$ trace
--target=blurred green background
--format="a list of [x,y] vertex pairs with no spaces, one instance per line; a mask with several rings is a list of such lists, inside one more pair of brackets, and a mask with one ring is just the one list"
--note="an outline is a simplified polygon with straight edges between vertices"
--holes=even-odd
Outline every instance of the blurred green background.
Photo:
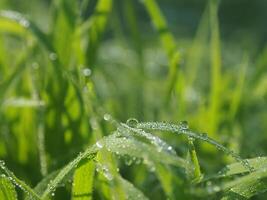
[[[82,1],[0,0],[1,15],[0,22],[0,156],[17,175],[33,186],[46,174],[64,165],[86,146],[94,143],[97,138],[111,133],[115,128],[102,117],[107,113],[119,121],[123,122],[132,117],[142,121],[163,121],[178,122],[186,119],[192,129],[201,132],[207,132],[209,136],[237,152],[244,158],[266,155],[267,149],[267,50],[266,46],[267,34],[267,1],[259,0],[224,0],[219,2],[217,19],[217,4],[202,0],[157,0],[159,7],[169,27],[157,27],[157,23],[162,20],[149,11],[149,1],[117,0],[104,2],[101,8],[96,9],[97,1]],[[152,174],[144,172],[143,166],[126,166],[122,164],[122,175],[139,187],[150,199],[164,199],[161,193],[162,189]],[[232,160],[211,146],[196,142],[199,158],[204,174],[213,173]],[[186,139],[156,133],[174,147],[179,155],[186,155],[187,151]],[[4,10],[18,11],[35,25],[30,26],[17,19],[24,29],[11,21],[4,21],[7,15]],[[57,195],[62,199],[69,196],[68,189],[59,189]]]

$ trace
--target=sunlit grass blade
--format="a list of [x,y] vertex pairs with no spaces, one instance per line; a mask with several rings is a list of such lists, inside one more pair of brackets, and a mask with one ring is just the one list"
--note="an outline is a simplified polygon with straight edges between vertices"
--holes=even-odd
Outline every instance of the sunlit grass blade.
[[193,165],[193,169],[194,173],[193,174],[192,181],[193,183],[197,183],[200,182],[203,177],[203,175],[201,173],[200,166],[196,152],[196,150],[194,144],[194,139],[189,137],[188,140],[188,149],[191,160],[190,164],[191,162]]
[[91,200],[93,196],[93,187],[95,168],[95,164],[94,162],[89,160],[90,161],[85,160],[85,161],[80,163],[78,167],[76,169],[74,175],[72,189],[72,200]]
[[17,194],[14,186],[7,177],[2,174],[1,173],[0,180],[0,199],[5,200],[17,200]]
[[221,56],[220,37],[220,33],[218,19],[218,7],[219,1],[217,0],[209,0],[210,12],[210,31],[211,35],[210,48],[210,61],[211,69],[210,96],[209,115],[209,119],[208,132],[215,138],[217,138],[216,132],[217,134],[218,124],[219,122],[221,102],[220,102],[222,74],[221,73],[222,64],[221,63]]

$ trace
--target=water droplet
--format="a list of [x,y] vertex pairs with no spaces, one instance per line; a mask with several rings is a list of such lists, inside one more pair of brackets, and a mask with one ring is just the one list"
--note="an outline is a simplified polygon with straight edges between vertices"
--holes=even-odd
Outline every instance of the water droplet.
[[170,145],[167,149],[170,151],[173,150],[173,149]]
[[103,144],[102,143],[98,141],[96,144],[96,145],[99,149],[103,148]]
[[30,24],[29,21],[28,21],[25,19],[21,19],[19,22],[19,24],[26,28],[28,28]]
[[53,192],[52,191],[51,196],[55,196],[55,193]]
[[2,160],[0,160],[0,166],[3,167],[5,166],[5,162]]
[[183,121],[179,122],[179,125],[182,130],[186,130],[190,127],[189,126],[187,121]]
[[106,113],[106,115],[105,113],[103,117],[105,121],[107,121],[111,120],[112,116],[111,118],[111,115]]
[[208,137],[208,134],[206,133],[200,133],[200,136],[206,138]]
[[49,54],[49,59],[53,61],[57,59],[57,54],[53,52]]
[[89,77],[90,76],[92,72],[90,68],[84,68],[82,71],[82,72],[85,77]]
[[134,118],[131,118],[127,120],[126,123],[127,125],[133,128],[135,128],[139,122],[138,121],[138,120]]
[[33,62],[32,64],[32,68],[37,70],[38,68],[39,70],[39,64],[37,62]]
[[98,123],[96,118],[91,118],[90,120],[90,124],[93,130],[97,130],[99,128]]

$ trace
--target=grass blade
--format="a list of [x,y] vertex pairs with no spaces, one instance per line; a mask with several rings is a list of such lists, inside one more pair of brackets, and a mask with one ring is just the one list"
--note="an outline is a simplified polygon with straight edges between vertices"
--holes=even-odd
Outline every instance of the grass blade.
[[211,77],[210,88],[211,86],[210,95],[210,105],[209,110],[210,114],[209,118],[210,120],[208,132],[210,132],[211,133],[213,137],[217,138],[216,134],[218,126],[219,120],[219,110],[221,105],[220,101],[221,79],[222,79],[221,74],[221,60],[220,39],[220,33],[218,21],[218,0],[209,0],[210,6],[210,18],[211,43],[210,50],[211,56],[210,54],[211,72]]
[[16,193],[14,185],[11,183],[7,177],[1,174],[0,179],[0,199],[5,200],[17,200],[17,193]]
[[93,185],[95,169],[95,165],[94,162],[85,160],[85,162],[79,164],[79,165],[76,169],[74,175],[74,177],[72,189],[72,200],[90,200],[92,199],[93,191]]
[[38,200],[42,199],[36,194],[34,190],[33,190],[25,183],[16,177],[5,165],[4,161],[1,161],[0,159],[0,167],[4,172],[12,183],[17,186],[28,195],[32,198]]
[[124,190],[126,194],[126,199],[133,200],[148,200],[148,198],[138,189],[132,184],[128,181],[124,179],[120,176],[118,176],[118,179]]
[[250,171],[253,171],[253,169],[246,160],[242,159],[241,157],[231,150],[230,150],[208,136],[207,134],[203,133],[196,133],[190,130],[189,131],[188,125],[185,125],[182,121],[179,125],[161,122],[145,122],[143,123],[138,123],[136,124],[136,128],[151,130],[167,131],[179,134],[182,134],[192,138],[199,139],[208,143],[216,147],[217,149],[222,151],[228,155],[232,156],[235,160],[239,162]]

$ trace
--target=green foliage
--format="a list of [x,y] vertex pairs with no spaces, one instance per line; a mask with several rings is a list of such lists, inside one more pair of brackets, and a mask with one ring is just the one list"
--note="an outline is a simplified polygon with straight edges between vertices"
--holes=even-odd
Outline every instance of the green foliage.
[[[214,0],[207,1],[194,38],[188,33],[181,35],[183,27],[174,25],[176,18],[180,20],[185,18],[176,5],[184,6],[177,1],[144,0],[140,2],[129,0],[81,0],[31,1],[33,8],[16,5],[16,0],[0,2],[0,184],[0,199],[36,199],[40,200],[67,199],[79,200],[98,199],[142,199],[247,199],[251,198],[264,199],[262,195],[267,189],[267,158],[263,156],[266,152],[267,109],[266,98],[266,82],[267,48],[247,43],[247,32],[240,41],[232,41],[223,36],[226,32],[219,14],[219,6],[226,6],[224,1]],[[197,130],[204,130],[207,134]],[[151,23],[155,30],[150,27]]]

